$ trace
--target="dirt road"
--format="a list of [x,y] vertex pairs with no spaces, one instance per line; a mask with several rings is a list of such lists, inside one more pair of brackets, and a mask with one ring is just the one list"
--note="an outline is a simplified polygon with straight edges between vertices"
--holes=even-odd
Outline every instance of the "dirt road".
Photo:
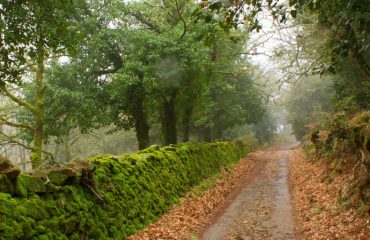
[[287,171],[287,163],[289,155],[287,150],[276,150],[272,151],[260,151],[255,156],[259,166],[254,175],[242,188],[233,201],[216,217],[214,217],[214,223],[203,233],[201,238],[205,240],[233,240],[276,239],[294,239],[294,234],[292,216],[292,209],[290,201]]

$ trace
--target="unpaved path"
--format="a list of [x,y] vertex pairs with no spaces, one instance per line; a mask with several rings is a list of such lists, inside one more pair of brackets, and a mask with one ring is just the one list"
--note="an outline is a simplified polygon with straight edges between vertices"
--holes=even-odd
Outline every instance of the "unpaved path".
[[214,218],[214,223],[203,233],[201,238],[205,240],[229,240],[280,239],[294,239],[294,232],[288,180],[287,171],[287,164],[289,157],[289,150],[273,150],[271,151],[261,151],[256,156],[257,160],[260,165],[257,174],[242,187],[239,193],[235,198],[225,209],[221,214]]

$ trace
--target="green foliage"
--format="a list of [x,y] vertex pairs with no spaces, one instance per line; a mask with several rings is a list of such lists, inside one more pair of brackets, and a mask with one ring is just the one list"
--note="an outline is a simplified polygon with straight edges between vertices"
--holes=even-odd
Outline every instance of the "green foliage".
[[[33,144],[31,158],[33,168],[39,167],[42,161],[43,144],[44,136],[43,132],[44,124],[44,85],[43,83],[46,63],[49,58],[59,54],[73,54],[76,52],[77,44],[85,33],[80,28],[80,23],[86,15],[86,3],[84,0],[72,1],[63,1],[51,0],[39,2],[40,1],[3,1],[0,5],[1,26],[0,43],[2,47],[0,53],[0,83],[1,91],[12,101],[28,111],[32,118],[31,124],[19,123],[12,123],[5,119],[1,122],[13,127],[25,129],[33,134],[32,138]],[[12,87],[6,85],[17,83],[20,87],[23,82],[28,82],[33,77],[34,89],[33,105],[7,89]]]
[[[44,142],[54,137],[58,143],[73,130],[77,129],[82,133],[86,133],[91,129],[114,125],[114,129],[110,132],[135,129],[140,149],[145,148],[150,144],[149,131],[152,126],[161,125],[162,133],[160,137],[161,143],[165,145],[177,142],[178,129],[183,130],[183,140],[188,141],[192,133],[193,140],[199,129],[211,129],[214,133],[210,140],[222,137],[222,131],[234,126],[257,121],[263,114],[262,97],[254,84],[254,80],[251,75],[252,67],[240,53],[245,50],[246,38],[247,33],[240,30],[234,30],[230,32],[239,41],[231,41],[229,35],[220,28],[211,23],[205,24],[192,22],[191,10],[197,5],[190,1],[179,1],[180,5],[176,6],[162,1],[153,0],[148,4],[141,2],[123,3],[119,1],[111,1],[107,3],[99,1],[90,2],[88,7],[91,11],[81,24],[81,31],[88,31],[84,44],[75,55],[66,62],[51,61],[45,73]],[[28,110],[22,110],[17,117],[18,122],[32,123],[33,119]],[[29,84],[23,87],[23,95],[32,102],[34,97],[33,84]],[[29,142],[33,140],[32,134],[25,130],[20,137]]]
[[332,106],[333,98],[333,90],[331,80],[327,78],[320,79],[320,78],[316,76],[310,78],[304,79],[296,88],[291,90],[290,95],[286,101],[287,107],[289,114],[288,121],[292,126],[294,135],[296,136],[297,140],[302,140],[305,135],[309,133],[310,129],[310,125],[320,122],[326,114],[331,112],[333,108]]
[[[80,172],[74,184],[55,186],[47,184],[47,192],[41,192],[31,191],[37,186],[23,185],[30,182],[24,178],[36,178],[26,175],[20,175],[15,184],[18,190],[16,194],[0,193],[0,239],[121,239],[139,230],[157,219],[176,203],[185,193],[205,179],[219,173],[222,167],[235,163],[251,149],[242,143],[215,142],[206,144],[195,144],[173,145],[159,149],[156,145],[135,154],[127,154],[119,156],[105,155],[88,159],[88,170],[91,175],[87,182]],[[2,186],[9,182],[1,182]]]
[[333,77],[333,87],[335,91],[335,100],[337,107],[336,111],[345,111],[352,114],[358,111],[368,109],[370,100],[370,83],[369,79],[358,64],[353,63],[357,61],[353,57],[349,57],[341,60],[337,63],[338,68],[336,72],[335,77]]
[[265,111],[261,120],[254,124],[252,128],[252,131],[254,131],[256,137],[261,145],[268,143],[271,143],[272,140],[275,135],[277,130],[278,130],[278,123],[283,124],[283,122],[279,115],[282,111],[282,109],[277,108],[273,106],[272,106]]
[[370,33],[370,29],[368,24],[370,20],[370,6],[367,0],[339,1],[330,0],[326,1],[307,1],[305,9],[317,14],[319,24],[325,27],[329,32],[329,37],[325,47],[330,48],[330,62],[327,62],[327,70],[335,70],[336,66],[340,70],[340,63],[342,59],[350,56],[352,60],[357,62],[361,71],[366,74],[369,79],[370,75],[370,43],[369,39]]
[[254,87],[251,80],[247,76],[239,78],[230,77],[227,82],[216,79],[210,84],[209,91],[205,93],[204,102],[197,109],[200,115],[195,124],[199,127],[204,127],[212,129],[213,139],[222,138],[224,131],[235,126],[254,123],[262,118],[264,110],[264,105],[262,97]]
[[[75,31],[78,27],[78,22],[85,14],[86,3],[82,0],[74,1],[60,1],[56,0],[37,2],[39,1],[26,1],[17,0],[15,1],[1,1],[0,12],[1,19],[0,26],[1,32],[0,39],[0,43],[2,47],[0,53],[0,75],[1,81],[10,82],[19,82],[21,76],[24,72],[24,65],[26,65],[26,61],[35,60],[41,56],[52,54],[64,54],[73,52],[77,49],[75,43],[79,40],[82,35],[82,31]],[[39,52],[41,45],[44,50]]]

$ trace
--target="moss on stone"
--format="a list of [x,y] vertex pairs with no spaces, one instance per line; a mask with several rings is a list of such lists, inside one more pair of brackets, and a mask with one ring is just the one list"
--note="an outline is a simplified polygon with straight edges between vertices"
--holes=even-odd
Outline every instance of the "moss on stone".
[[52,172],[48,174],[48,177],[51,182],[52,183],[56,185],[63,185],[65,182],[69,177],[65,174],[61,172]]
[[0,174],[0,192],[8,193],[13,194],[13,190],[14,191],[13,185],[8,177],[4,174]]
[[45,193],[46,191],[46,187],[42,179],[38,178],[40,177],[33,176],[26,174],[20,174],[17,178],[14,185],[15,186],[15,190],[14,192],[16,196],[25,197],[27,197],[27,195],[31,195],[37,193]]
[[[0,193],[0,239],[123,239],[139,230],[157,219],[169,209],[191,188],[195,186],[205,179],[219,173],[222,167],[235,163],[250,150],[248,146],[226,142],[218,142],[206,144],[194,144],[174,145],[160,149],[155,145],[136,154],[125,154],[120,156],[106,155],[88,159],[87,164],[91,179],[83,181],[81,173],[79,181],[66,181],[66,177],[58,175],[51,177],[50,171],[48,175],[51,182],[60,186],[46,190],[43,181],[37,177],[23,174],[19,175],[14,185],[14,193]],[[5,178],[0,177],[0,181],[10,184]]]

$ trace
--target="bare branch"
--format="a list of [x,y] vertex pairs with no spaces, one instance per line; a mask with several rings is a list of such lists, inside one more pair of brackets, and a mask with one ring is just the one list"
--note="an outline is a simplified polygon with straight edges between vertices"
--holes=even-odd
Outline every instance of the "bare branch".
[[27,129],[31,131],[34,131],[34,127],[30,126],[32,125],[27,124],[17,123],[11,122],[6,119],[2,117],[0,117],[0,125],[1,123],[12,127],[21,128]]
[[9,136],[2,132],[0,132],[0,134],[6,138],[10,143],[13,143],[21,146],[29,150],[32,150],[33,148],[31,146],[27,145],[24,144],[16,140],[15,141],[16,136]]

